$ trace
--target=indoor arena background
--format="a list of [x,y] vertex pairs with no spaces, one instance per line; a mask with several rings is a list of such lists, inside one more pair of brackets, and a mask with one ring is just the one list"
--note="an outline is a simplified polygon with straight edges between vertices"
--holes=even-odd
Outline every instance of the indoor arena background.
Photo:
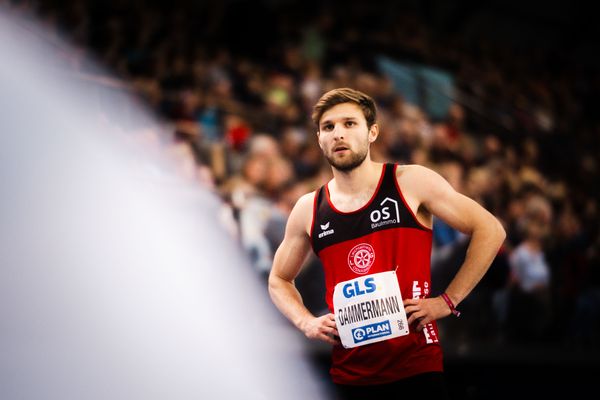
[[[268,0],[172,1],[0,0],[0,174],[2,178],[0,294],[0,397],[4,399],[205,398],[335,398],[328,379],[329,346],[304,339],[275,309],[267,297],[266,278],[292,206],[299,196],[327,182],[332,174],[320,154],[310,116],[313,103],[328,89],[349,86],[370,94],[377,103],[382,134],[371,150],[374,160],[423,164],[439,172],[459,191],[478,201],[502,221],[508,237],[484,279],[460,306],[462,317],[439,320],[447,380],[452,399],[474,399],[599,393],[594,381],[600,368],[600,259],[598,165],[600,122],[594,99],[600,92],[599,29],[592,12],[569,2],[326,1]],[[432,265],[433,295],[442,292],[464,257],[468,238],[435,220]],[[317,258],[310,257],[296,283],[309,310],[325,314],[323,275]]]

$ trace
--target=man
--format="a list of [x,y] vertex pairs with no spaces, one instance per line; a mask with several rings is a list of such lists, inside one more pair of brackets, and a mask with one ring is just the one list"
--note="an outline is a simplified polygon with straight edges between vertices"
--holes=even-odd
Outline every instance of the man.
[[[376,106],[370,97],[353,89],[343,88],[325,93],[314,107],[313,120],[317,126],[318,143],[333,170],[333,179],[317,191],[304,195],[297,202],[289,217],[284,238],[276,253],[269,279],[269,289],[272,300],[282,313],[309,338],[321,340],[333,345],[331,377],[346,398],[360,398],[365,395],[389,394],[392,389],[401,397],[406,393],[421,394],[427,398],[447,396],[442,373],[442,355],[435,320],[458,312],[455,308],[472,290],[488,269],[505,237],[505,232],[497,219],[474,201],[458,193],[438,174],[422,166],[382,164],[371,161],[370,146],[377,138],[379,130],[376,120]],[[365,339],[364,328],[353,340],[358,343],[340,345],[340,329],[349,322],[362,319],[365,327],[373,317],[381,314],[359,302],[359,313],[344,314],[344,309],[334,303],[334,287],[344,284],[346,297],[367,293],[356,278],[372,276],[394,270],[410,329],[404,335],[385,340],[385,335],[366,345],[357,342]],[[442,295],[430,299],[430,261],[433,214],[453,227],[472,236],[464,263]],[[326,300],[331,313],[316,317],[304,307],[301,296],[294,286],[294,281],[311,247],[322,261],[326,280]],[[382,335],[390,334],[390,325],[385,322],[368,325],[385,331]]]

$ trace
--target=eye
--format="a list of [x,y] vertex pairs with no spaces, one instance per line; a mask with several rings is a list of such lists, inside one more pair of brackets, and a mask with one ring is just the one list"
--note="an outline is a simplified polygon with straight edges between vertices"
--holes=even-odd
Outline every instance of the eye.
[[353,126],[357,124],[353,121],[346,121],[345,124],[346,128],[347,126],[348,128]]
[[323,126],[322,126],[321,130],[328,131],[332,130],[333,128],[333,124],[327,124]]

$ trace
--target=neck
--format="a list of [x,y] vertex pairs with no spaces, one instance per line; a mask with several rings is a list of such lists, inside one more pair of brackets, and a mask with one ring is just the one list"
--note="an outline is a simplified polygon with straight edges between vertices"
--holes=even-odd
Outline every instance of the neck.
[[350,171],[340,171],[332,167],[334,179],[332,184],[335,185],[336,191],[346,194],[358,193],[362,191],[370,189],[378,184],[382,168],[381,164],[372,161],[368,156],[361,165]]

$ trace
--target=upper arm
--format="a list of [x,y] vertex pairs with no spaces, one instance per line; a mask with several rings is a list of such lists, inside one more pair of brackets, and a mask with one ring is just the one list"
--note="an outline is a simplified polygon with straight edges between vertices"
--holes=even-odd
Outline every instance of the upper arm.
[[423,206],[433,215],[439,218],[452,227],[466,234],[471,234],[476,227],[490,222],[497,223],[496,218],[483,207],[473,200],[466,196],[454,190],[453,188],[445,179],[435,172],[427,168],[420,166],[412,166],[403,175],[405,181],[404,185],[409,187],[411,193],[416,199],[419,204]]
[[303,196],[298,200],[291,213],[287,223],[284,238],[275,254],[272,268],[271,275],[292,282],[298,274],[311,248],[309,233],[313,210],[314,192]]

